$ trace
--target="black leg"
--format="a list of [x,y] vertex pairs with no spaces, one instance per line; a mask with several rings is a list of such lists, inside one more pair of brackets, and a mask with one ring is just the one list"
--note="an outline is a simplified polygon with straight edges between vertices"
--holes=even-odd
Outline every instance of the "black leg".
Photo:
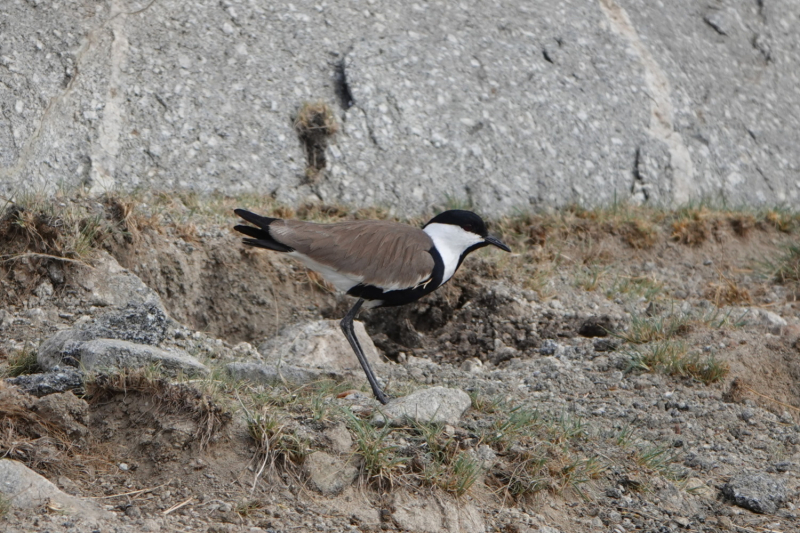
[[353,322],[364,300],[360,298],[345,316],[340,323],[341,328],[355,353],[365,373],[374,394],[380,403],[385,404],[388,402],[388,397],[383,393],[378,384],[375,376],[366,358],[355,334]]

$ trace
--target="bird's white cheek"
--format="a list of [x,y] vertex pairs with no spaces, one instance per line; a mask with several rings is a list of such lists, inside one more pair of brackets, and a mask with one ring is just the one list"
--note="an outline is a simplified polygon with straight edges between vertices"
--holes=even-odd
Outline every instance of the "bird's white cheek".
[[443,282],[449,280],[454,274],[459,262],[461,255],[470,247],[483,241],[483,238],[478,235],[468,232],[457,226],[446,224],[442,224],[434,223],[427,226],[424,230],[431,238],[444,263],[444,269]]

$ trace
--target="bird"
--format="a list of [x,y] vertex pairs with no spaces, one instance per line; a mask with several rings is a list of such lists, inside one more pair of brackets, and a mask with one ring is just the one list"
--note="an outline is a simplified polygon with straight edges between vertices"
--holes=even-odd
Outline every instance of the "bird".
[[382,405],[390,400],[381,389],[355,334],[353,323],[361,308],[393,307],[411,303],[436,290],[451,279],[469,253],[490,245],[509,253],[511,249],[499,239],[488,233],[485,222],[474,212],[463,210],[447,210],[435,216],[420,229],[403,223],[384,220],[358,220],[324,224],[298,220],[265,217],[240,208],[233,212],[251,225],[237,225],[233,228],[244,235],[243,244],[282,253],[298,260],[309,269],[315,271],[336,288],[358,299],[341,321],[340,326],[365,373],[374,395]]

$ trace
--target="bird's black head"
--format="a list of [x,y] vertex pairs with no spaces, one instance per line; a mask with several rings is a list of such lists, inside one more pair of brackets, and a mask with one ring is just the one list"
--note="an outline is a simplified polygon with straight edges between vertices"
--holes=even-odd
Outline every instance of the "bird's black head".
[[491,244],[505,251],[511,252],[509,248],[497,238],[489,234],[485,224],[481,217],[471,211],[461,210],[448,210],[439,214],[429,221],[425,226],[426,227],[432,224],[445,224],[459,227],[465,231],[474,234],[483,238],[482,242],[470,246],[468,250],[469,251]]
[[486,237],[488,232],[485,224],[481,217],[471,211],[461,210],[448,210],[439,214],[429,221],[426,226],[434,223],[447,224],[461,227],[464,230],[478,235],[482,237]]

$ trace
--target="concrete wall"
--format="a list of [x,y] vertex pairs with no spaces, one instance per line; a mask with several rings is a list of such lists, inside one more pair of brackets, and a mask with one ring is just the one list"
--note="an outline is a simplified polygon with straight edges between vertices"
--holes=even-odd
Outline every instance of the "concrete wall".
[[[414,213],[449,202],[470,202],[482,212],[577,202],[596,204],[625,198],[668,204],[706,197],[733,203],[800,205],[800,3],[795,0],[662,0],[544,0],[403,2],[384,0],[331,0],[282,2],[261,0],[2,0],[0,15],[0,196],[24,190],[83,184],[98,192],[112,187],[270,192],[283,201],[296,204],[311,199],[359,205],[379,204]],[[312,180],[305,175],[305,154],[292,125],[292,116],[304,101],[328,101],[340,120],[341,130],[327,150],[327,170]]]

